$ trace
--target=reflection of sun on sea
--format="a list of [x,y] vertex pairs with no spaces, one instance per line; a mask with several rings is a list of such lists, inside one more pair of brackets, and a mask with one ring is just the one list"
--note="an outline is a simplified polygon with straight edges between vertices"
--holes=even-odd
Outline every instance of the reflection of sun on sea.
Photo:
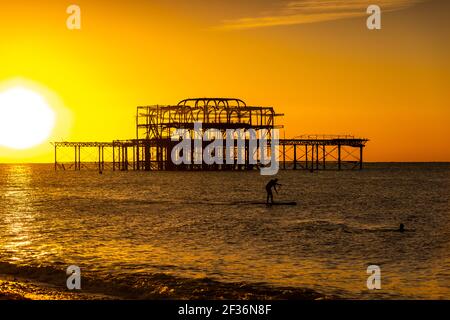
[[5,178],[0,183],[3,183],[3,198],[4,202],[0,208],[0,215],[2,223],[0,225],[0,252],[1,260],[20,265],[48,261],[48,257],[57,255],[62,249],[58,242],[52,242],[53,236],[49,231],[53,226],[47,221],[40,220],[42,213],[41,204],[49,199],[45,196],[45,191],[36,187],[35,182],[39,170],[34,169],[32,165],[24,165],[15,164],[1,166],[0,179]]
[[15,149],[26,149],[32,147],[41,143],[48,139],[54,127],[55,121],[55,114],[44,99],[38,94],[30,90],[20,87],[15,87],[0,93],[0,145]]
[[2,209],[3,225],[0,229],[2,232],[2,236],[0,239],[2,255],[13,261],[21,261],[23,258],[22,254],[26,252],[23,249],[31,244],[32,240],[30,236],[33,227],[34,217],[34,211],[29,202],[30,197],[31,169],[27,166],[8,166],[6,170],[5,195],[6,204]]

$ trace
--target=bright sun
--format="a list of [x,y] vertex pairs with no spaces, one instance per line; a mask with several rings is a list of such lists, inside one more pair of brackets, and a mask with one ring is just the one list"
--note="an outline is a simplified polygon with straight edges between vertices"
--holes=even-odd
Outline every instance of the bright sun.
[[43,97],[33,91],[20,87],[15,87],[0,93],[0,146],[16,149],[26,149],[40,144],[49,138],[55,124],[55,114]]

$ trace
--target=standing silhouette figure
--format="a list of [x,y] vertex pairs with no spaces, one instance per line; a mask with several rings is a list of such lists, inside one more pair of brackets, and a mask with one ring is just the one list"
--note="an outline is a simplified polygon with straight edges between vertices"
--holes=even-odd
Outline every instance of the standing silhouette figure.
[[273,195],[272,188],[274,189],[277,194],[278,194],[277,186],[281,186],[282,185],[278,183],[278,179],[272,179],[267,183],[265,188],[266,188],[267,195],[266,202],[267,205],[271,204],[274,202],[273,199]]

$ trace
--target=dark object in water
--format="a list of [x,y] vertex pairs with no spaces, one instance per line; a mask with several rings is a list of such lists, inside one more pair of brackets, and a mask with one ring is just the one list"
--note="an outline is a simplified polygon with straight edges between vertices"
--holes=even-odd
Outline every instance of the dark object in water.
[[404,224],[402,223],[401,223],[398,230],[400,232],[405,232]]
[[284,205],[289,206],[293,206],[297,205],[297,202],[293,201],[286,201],[284,202],[282,201],[270,203],[257,201],[252,201],[250,202],[235,202],[230,204],[235,205],[268,205],[266,206],[278,205],[282,206]]
[[294,206],[298,204],[295,202],[275,202],[267,204],[268,206],[277,205],[287,205]]
[[229,204],[234,205],[265,205],[270,206],[274,205],[283,206],[296,206],[297,204],[297,202],[293,201],[281,201],[270,203],[263,202],[259,201],[252,201],[248,202],[233,202]]

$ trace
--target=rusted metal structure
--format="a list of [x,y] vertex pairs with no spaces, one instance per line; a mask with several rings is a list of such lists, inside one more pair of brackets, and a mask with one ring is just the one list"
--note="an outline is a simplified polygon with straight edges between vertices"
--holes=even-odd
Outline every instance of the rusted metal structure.
[[[136,140],[123,142],[129,145],[133,143],[136,147],[134,152],[136,152],[135,159],[137,170],[166,169],[175,169],[170,158],[171,150],[177,142],[171,141],[171,137],[177,129],[188,129],[192,134],[191,139],[195,139],[194,135],[194,123],[201,123],[202,129],[202,134],[209,129],[216,129],[220,131],[225,139],[226,129],[250,129],[259,130],[263,129],[267,131],[267,137],[270,141],[272,129],[283,127],[275,124],[275,119],[283,114],[276,114],[272,107],[248,106],[241,99],[225,98],[199,98],[183,100],[174,106],[143,106],[137,107],[136,124]],[[189,169],[211,169],[215,165],[190,165]],[[235,167],[223,165],[223,169],[231,169]],[[178,169],[186,167],[182,165]]]
[[204,130],[214,128],[223,131],[227,129],[264,129],[271,130],[277,127],[275,124],[275,118],[283,114],[276,114],[272,107],[263,107],[247,106],[241,99],[219,98],[199,98],[197,99],[187,99],[180,102],[175,106],[143,106],[137,107],[136,126],[136,135],[137,139],[169,139],[176,129],[182,128],[189,129],[194,129],[194,122],[201,122]]
[[[71,170],[94,169],[102,171],[108,168],[114,168],[110,165],[113,163],[114,155],[111,157],[107,157],[105,162],[105,151],[113,151],[114,150],[112,142],[71,142],[63,141],[61,142],[53,142],[54,150],[54,166],[55,170],[61,169],[62,170]],[[72,157],[73,161],[61,161],[62,157],[61,152],[65,151],[67,159],[67,152],[73,149],[73,154],[69,156]],[[82,151],[87,154],[88,158],[82,158]]]
[[283,170],[289,167],[295,170],[298,169],[311,170],[309,171],[321,170],[363,169],[363,151],[368,139],[358,138],[347,135],[343,136],[335,135],[307,135],[289,139],[284,139],[280,141],[281,150],[280,161],[280,165]]
[[[108,169],[124,171],[131,170],[252,170],[255,166],[250,164],[249,143],[246,136],[245,149],[245,164],[240,164],[205,164],[175,165],[171,158],[171,151],[178,142],[172,141],[171,137],[177,129],[186,129],[193,134],[196,123],[201,123],[203,133],[210,129],[214,129],[221,133],[225,139],[228,130],[244,129],[263,130],[270,144],[273,130],[283,128],[275,120],[283,114],[277,114],[273,107],[248,106],[241,99],[223,98],[199,98],[183,100],[176,105],[165,105],[141,106],[137,107],[136,120],[136,138],[127,140],[115,140],[111,142],[57,142],[53,143],[55,150],[55,169],[69,169],[73,170],[90,169],[97,169],[101,171]],[[363,150],[368,140],[351,136],[340,136],[310,135],[287,139],[279,139],[279,149],[280,169],[287,169],[322,170],[329,169],[363,169]],[[74,160],[63,161],[59,149],[73,149]],[[81,158],[86,152],[92,156],[90,160]],[[204,141],[202,148],[209,143]]]

